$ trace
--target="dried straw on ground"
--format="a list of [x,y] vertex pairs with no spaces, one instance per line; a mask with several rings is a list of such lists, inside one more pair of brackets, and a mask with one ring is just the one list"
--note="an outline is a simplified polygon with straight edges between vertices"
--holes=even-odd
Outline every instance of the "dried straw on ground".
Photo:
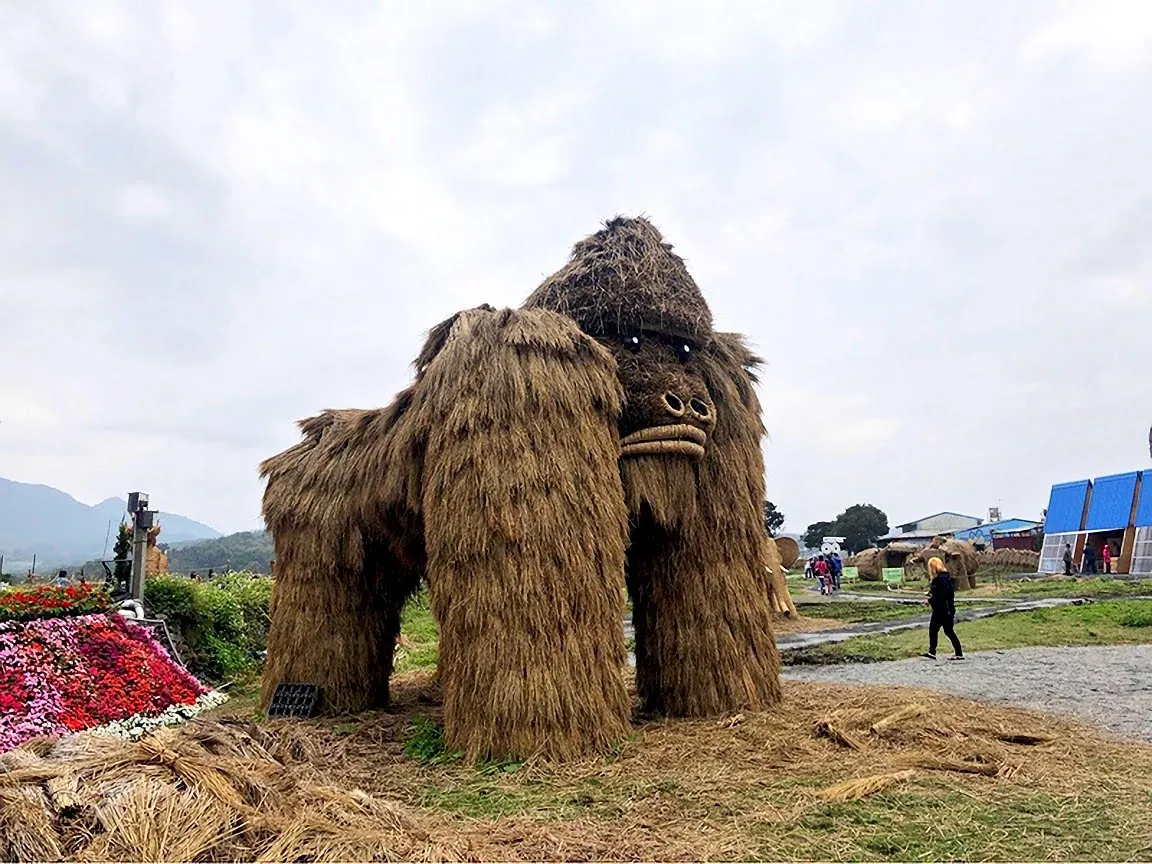
[[[83,736],[56,744],[38,741],[0,757],[0,860],[289,860],[853,860],[869,856],[868,844],[886,829],[874,821],[922,819],[931,827],[947,807],[950,831],[982,860],[1019,859],[1021,837],[1008,830],[997,840],[968,820],[964,802],[977,802],[1020,825],[1022,801],[1040,833],[1072,806],[1098,820],[1100,807],[1131,806],[1118,817],[1128,850],[1100,846],[1096,857],[1125,861],[1152,841],[1152,825],[1137,817],[1152,791],[1152,746],[1117,741],[1053,717],[907,689],[785,683],[783,710],[710,719],[642,721],[609,758],[589,758],[558,765],[534,759],[511,773],[455,763],[424,765],[403,753],[415,717],[442,720],[436,688],[425,674],[399,677],[392,710],[332,721],[276,721],[261,726],[204,720],[133,743]],[[1075,822],[1047,839],[1044,858],[1085,858],[1084,846],[1070,845]],[[71,804],[57,801],[48,789],[73,788]],[[831,726],[857,745],[851,749],[823,732]],[[829,799],[847,803],[827,820]]]
[[714,333],[709,309],[687,269],[649,222],[617,218],[575,247],[569,263],[543,284],[518,311],[481,307],[459,313],[433,329],[416,363],[416,381],[385,409],[330,411],[300,423],[306,440],[263,464],[265,519],[276,543],[276,574],[263,703],[281,681],[305,681],[322,685],[331,709],[357,711],[385,705],[402,604],[426,578],[440,631],[440,665],[447,741],[472,756],[540,754],[560,758],[607,749],[627,728],[622,605],[625,583],[634,601],[639,689],[650,711],[694,716],[765,707],[779,702],[778,658],[770,622],[772,614],[795,611],[783,582],[766,576],[771,554],[761,517],[764,496],[761,410],[753,387],[758,360],[735,334]]
[[[259,731],[253,726],[202,722],[183,730],[161,729],[134,743],[84,734],[35,751],[31,746],[0,756],[0,861],[273,861],[408,860],[427,847],[427,836],[419,829],[419,819],[407,809],[359,791],[330,787],[300,759],[311,751],[300,730]],[[63,782],[74,790],[65,803],[48,792]]]

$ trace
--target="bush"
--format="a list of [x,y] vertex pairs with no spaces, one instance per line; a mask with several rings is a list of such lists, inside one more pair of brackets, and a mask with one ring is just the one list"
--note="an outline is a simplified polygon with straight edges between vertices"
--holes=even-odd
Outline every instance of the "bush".
[[186,647],[186,660],[190,669],[201,677],[214,681],[233,679],[257,673],[263,665],[272,579],[244,572],[228,572],[206,584],[176,576],[159,576],[148,579],[145,588],[145,605],[149,615],[163,617]]

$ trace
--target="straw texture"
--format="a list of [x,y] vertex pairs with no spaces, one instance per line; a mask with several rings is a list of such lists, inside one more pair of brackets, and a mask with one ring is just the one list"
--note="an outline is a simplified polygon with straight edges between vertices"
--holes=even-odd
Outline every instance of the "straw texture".
[[763,528],[763,425],[753,383],[758,360],[737,335],[714,333],[707,304],[681,259],[645,219],[618,218],[575,246],[568,264],[541,285],[518,311],[482,306],[455,314],[432,329],[415,363],[416,380],[385,409],[326,411],[301,423],[304,441],[263,463],[265,519],[276,545],[276,579],[262,699],[267,705],[278,682],[301,681],[323,686],[330,710],[359,711],[386,704],[401,608],[426,579],[439,631],[446,742],[473,757],[538,754],[557,759],[609,748],[627,729],[622,618],[625,586],[633,599],[639,692],[648,711],[702,716],[772,706],[780,700],[779,660],[771,627],[771,616],[795,614],[778,558]]

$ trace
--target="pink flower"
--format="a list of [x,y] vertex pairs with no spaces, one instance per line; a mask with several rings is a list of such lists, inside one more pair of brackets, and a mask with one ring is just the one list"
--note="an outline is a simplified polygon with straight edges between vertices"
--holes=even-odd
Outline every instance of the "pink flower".
[[186,670],[176,665],[147,628],[130,623],[118,615],[89,615],[74,617],[0,623],[0,753],[39,735],[56,735],[131,717],[143,713],[156,713],[174,704],[192,704],[208,691]]

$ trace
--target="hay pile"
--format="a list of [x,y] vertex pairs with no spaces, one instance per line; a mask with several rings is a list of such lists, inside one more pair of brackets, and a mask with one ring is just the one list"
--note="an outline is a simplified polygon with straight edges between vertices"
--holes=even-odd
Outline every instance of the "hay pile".
[[895,542],[883,548],[874,548],[865,550],[849,559],[849,566],[857,566],[860,580],[876,582],[882,580],[882,569],[904,567],[908,559],[919,551],[919,547],[906,543]]
[[984,550],[977,553],[978,561],[982,567],[1011,568],[1023,572],[1035,572],[1039,569],[1040,553],[1035,551],[1018,549],[1005,548],[993,550]]
[[968,590],[977,587],[975,575],[980,566],[979,554],[971,542],[936,536],[929,545],[909,557],[905,565],[908,576],[923,579],[927,578],[929,560],[934,557],[940,559],[947,567],[949,572],[956,581],[957,590]]
[[854,566],[858,568],[859,578],[863,581],[880,581],[882,566],[881,550],[877,548],[871,548],[863,551],[849,558],[847,562],[848,566]]
[[409,810],[355,789],[342,789],[327,785],[306,762],[317,755],[300,729],[259,730],[252,725],[203,721],[180,730],[163,729],[134,742],[83,734],[55,742],[42,739],[0,756],[0,861],[184,861],[403,860],[428,851],[429,839]]

